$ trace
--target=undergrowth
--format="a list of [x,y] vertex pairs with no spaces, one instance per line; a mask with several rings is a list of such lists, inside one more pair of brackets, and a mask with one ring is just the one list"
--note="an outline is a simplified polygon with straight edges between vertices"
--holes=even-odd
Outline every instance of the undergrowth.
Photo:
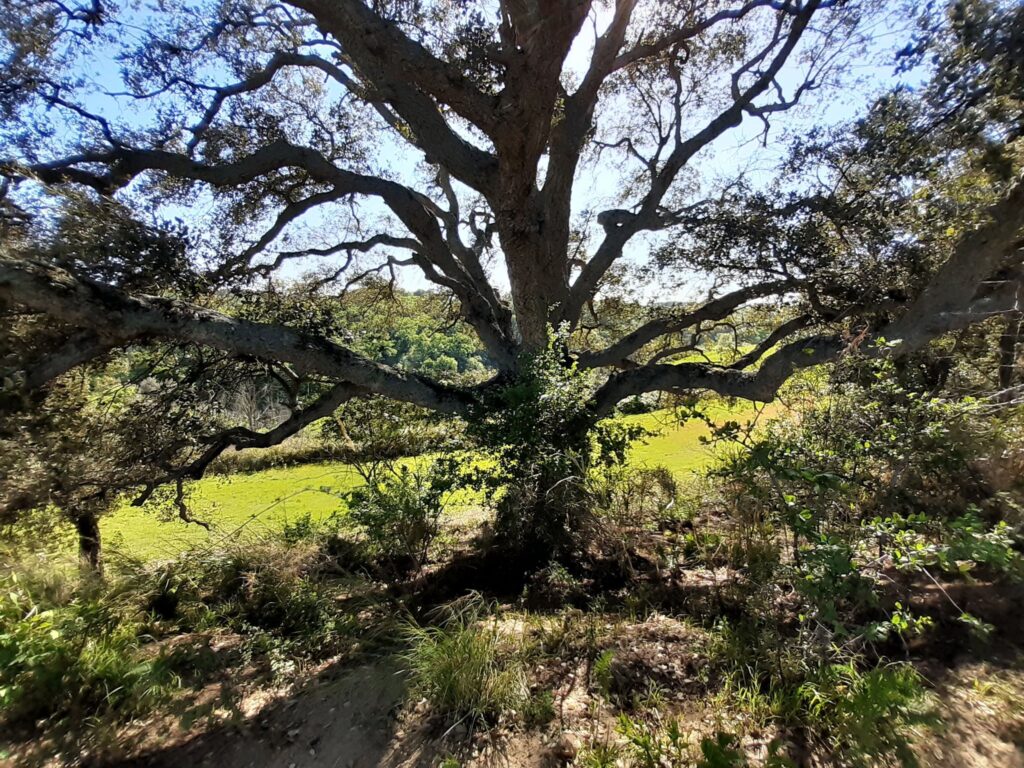
[[[495,723],[505,714],[523,711],[530,700],[527,676],[521,648],[514,640],[504,635],[486,603],[474,594],[445,608],[438,624],[431,626],[408,625],[407,636],[410,647],[405,654],[415,694],[427,698],[436,713],[450,722]],[[543,702],[536,702],[537,717],[547,717]]]

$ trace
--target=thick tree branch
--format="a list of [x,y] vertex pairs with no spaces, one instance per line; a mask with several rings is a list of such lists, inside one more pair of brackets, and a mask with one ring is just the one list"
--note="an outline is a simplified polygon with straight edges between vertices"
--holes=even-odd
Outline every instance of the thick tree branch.
[[209,465],[227,449],[267,448],[281,443],[315,421],[330,416],[343,404],[352,398],[367,394],[366,390],[349,383],[337,384],[307,407],[296,411],[274,428],[264,432],[256,432],[243,427],[236,427],[222,432],[208,440],[209,446],[198,458],[174,472],[167,478],[156,482],[157,486],[172,479],[183,478],[200,479]]
[[[1020,180],[988,212],[988,221],[971,232],[963,233],[952,254],[905,313],[895,321],[857,337],[855,342],[840,335],[819,335],[787,344],[766,358],[756,370],[749,372],[707,364],[647,365],[613,375],[595,395],[592,408],[598,416],[608,415],[620,400],[643,392],[706,389],[725,395],[770,402],[785,382],[795,371],[833,360],[854,345],[869,356],[903,356],[918,350],[937,337],[997,315],[1021,311],[1022,284],[1018,270],[1024,251],[1020,238],[1024,223],[1024,180]],[[992,281],[995,271],[1008,268],[1011,277]]]
[[476,89],[460,70],[435,57],[424,47],[402,33],[398,26],[385,20],[358,0],[289,0],[291,4],[311,14],[322,30],[340,42],[345,54],[374,92],[372,100],[379,98],[388,102],[414,133],[416,145],[426,153],[428,162],[442,165],[461,181],[482,194],[493,199],[497,161],[494,156],[462,138],[446,121],[437,104],[444,104],[486,133],[492,132],[498,120],[495,100]]
[[0,299],[46,313],[62,322],[91,329],[101,337],[115,343],[142,342],[153,339],[192,343],[219,349],[232,355],[292,364],[299,372],[351,383],[367,391],[446,413],[458,414],[466,411],[471,399],[465,392],[367,359],[327,339],[302,334],[287,327],[242,320],[177,300],[146,296],[131,296],[111,287],[80,278],[61,268],[36,262],[0,258]]
[[[935,330],[971,317],[971,306],[979,285],[992,278],[999,266],[1009,261],[1012,267],[1018,265],[1024,255],[1024,244],[1020,239],[1024,221],[1024,178],[1020,178],[1000,201],[988,210],[986,223],[960,238],[951,256],[943,265],[901,319],[891,325],[885,334],[890,341],[912,349],[935,335]],[[1001,288],[1016,290],[1015,283]]]
[[580,354],[579,364],[589,368],[607,366],[631,367],[628,357],[659,337],[682,331],[699,323],[723,319],[750,300],[784,293],[795,288],[794,283],[787,281],[773,281],[736,290],[689,311],[656,319],[644,324],[603,350]]
[[[767,66],[758,70],[758,77],[744,90],[736,90],[731,104],[696,133],[684,140],[679,140],[661,168],[656,174],[635,215],[608,231],[597,251],[581,271],[571,288],[568,300],[561,313],[561,319],[575,324],[578,320],[583,307],[595,294],[603,277],[614,262],[621,257],[625,244],[638,232],[662,227],[661,203],[681,169],[698,153],[730,129],[740,125],[746,112],[755,99],[769,89],[779,73],[796,48],[814,15],[823,5],[821,0],[811,0],[792,15],[792,22],[784,36],[779,35],[754,58],[760,59],[777,44],[781,42]],[[739,71],[737,75],[752,64],[749,60]],[[677,122],[683,118],[677,115]]]
[[813,315],[805,314],[788,320],[777,327],[762,341],[751,350],[732,363],[729,367],[738,370],[742,370],[756,363],[768,352],[783,340],[812,324],[814,320]]
[[[289,167],[302,169],[316,182],[330,185],[333,189],[286,208],[269,235],[276,235],[290,219],[316,204],[348,195],[363,195],[380,199],[416,237],[420,244],[414,257],[428,279],[454,292],[463,305],[465,318],[474,327],[499,367],[509,367],[514,356],[508,316],[494,311],[498,303],[492,288],[481,273],[470,273],[450,251],[429,199],[396,182],[339,168],[326,157],[315,150],[280,140],[264,146],[249,155],[231,162],[207,164],[180,154],[158,150],[143,150],[120,147],[101,152],[88,153],[57,162],[7,170],[31,175],[46,183],[79,183],[108,195],[145,171],[159,171],[176,178],[201,181],[221,188],[254,181],[274,171]],[[106,167],[106,171],[94,171],[81,165]]]
[[833,359],[845,348],[844,342],[837,337],[821,336],[792,343],[767,358],[757,371],[749,372],[702,363],[654,364],[615,374],[597,392],[593,401],[593,412],[600,417],[607,416],[613,411],[616,404],[627,397],[654,391],[682,392],[700,390],[708,390],[726,396],[766,402],[772,400],[780,387],[796,370],[821,364]]
[[61,346],[28,366],[22,371],[14,374],[14,379],[28,391],[36,390],[65,373],[78,366],[96,359],[111,349],[114,345],[91,331],[84,331],[73,335]]

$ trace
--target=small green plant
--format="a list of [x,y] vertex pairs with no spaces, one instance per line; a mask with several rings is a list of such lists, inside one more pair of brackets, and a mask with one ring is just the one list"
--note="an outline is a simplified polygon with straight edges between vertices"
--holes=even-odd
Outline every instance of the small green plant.
[[86,588],[73,594],[65,604],[48,604],[18,582],[17,577],[8,577],[0,598],[0,716],[11,721],[43,718],[123,720],[147,711],[177,686],[177,680],[162,656],[141,654],[142,618],[103,590]]
[[582,768],[618,768],[624,750],[620,745],[608,742],[599,743],[592,743],[583,748],[574,763]]
[[682,731],[678,720],[674,718],[663,724],[658,719],[651,723],[620,714],[617,729],[625,739],[634,764],[639,768],[660,768],[665,765],[674,766],[683,766],[689,763],[689,743]]
[[615,658],[614,650],[608,649],[604,651],[594,660],[591,672],[594,683],[597,689],[606,699],[611,697],[613,681],[612,669]]
[[558,563],[552,563],[533,574],[523,591],[523,599],[526,605],[531,608],[544,608],[553,609],[562,607],[577,600],[585,594],[581,584],[564,566]]
[[496,722],[503,714],[513,711],[522,712],[530,700],[522,655],[507,638],[503,637],[495,621],[488,614],[487,607],[476,595],[450,606],[439,625],[423,627],[413,624],[408,629],[409,650],[405,655],[416,694],[426,698],[438,713],[451,722],[470,721]]
[[910,757],[907,736],[910,727],[928,720],[919,705],[923,694],[920,677],[909,664],[892,664],[862,671],[853,663],[830,665],[799,687],[798,694],[804,721],[813,725],[836,751],[854,765],[869,765],[880,756],[890,755],[904,761]]
[[540,727],[552,721],[556,715],[552,690],[543,690],[532,694],[526,704],[523,715],[524,721],[528,727]]
[[425,469],[392,462],[379,462],[359,468],[366,484],[348,493],[349,520],[364,533],[371,557],[384,561],[392,572],[400,575],[419,570],[427,560],[431,545],[439,533],[440,521],[456,482],[455,462],[446,459],[433,462]]
[[282,536],[285,542],[289,544],[293,544],[313,539],[318,532],[318,526],[313,520],[310,514],[306,512],[293,521],[286,521],[282,529]]
[[738,741],[734,735],[720,732],[713,738],[703,738],[700,743],[701,760],[697,764],[697,768],[745,768],[748,764],[746,757],[739,747]]

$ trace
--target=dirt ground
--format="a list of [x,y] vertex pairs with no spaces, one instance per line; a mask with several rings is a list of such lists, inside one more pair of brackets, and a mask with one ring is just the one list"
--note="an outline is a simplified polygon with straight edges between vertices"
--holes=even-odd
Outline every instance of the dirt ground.
[[[534,670],[535,684],[553,693],[555,717],[547,726],[531,729],[510,725],[475,731],[462,723],[452,728],[432,717],[426,702],[410,700],[400,661],[390,655],[363,655],[359,661],[335,661],[282,678],[293,682],[275,687],[242,665],[225,664],[224,678],[187,697],[189,709],[136,723],[85,749],[70,743],[44,765],[95,768],[436,768],[451,756],[461,768],[542,768],[569,765],[585,745],[622,742],[615,729],[618,704],[627,701],[644,684],[655,683],[663,698],[657,708],[678,719],[694,740],[719,730],[743,734],[743,745],[753,767],[761,764],[770,740],[783,735],[750,728],[716,692],[702,649],[702,631],[694,625],[658,613],[606,627],[602,646],[615,650],[607,699],[593,690],[586,665],[570,652],[563,661],[555,652]],[[984,662],[965,653],[962,639],[946,638],[962,655],[947,655],[941,642],[923,652],[917,666],[930,691],[925,704],[935,724],[919,726],[912,743],[920,768],[1024,768],[1024,652],[997,649],[1017,648],[1020,637],[1005,633],[993,640]],[[949,589],[918,607],[944,606],[952,599],[1002,626],[1016,627],[1021,620],[1018,597],[993,600],[985,590]],[[37,744],[29,733],[23,735],[0,763],[5,768],[40,765],[33,753],[53,752],[52,745]],[[237,654],[237,636],[217,634],[210,653],[222,656]],[[801,756],[799,768],[822,768],[833,765],[826,757]],[[508,632],[528,632],[521,619],[509,620]],[[689,586],[713,590],[719,580]]]
[[[254,689],[227,718],[210,702],[210,719],[188,722],[181,719],[149,722],[121,735],[134,745],[118,759],[79,757],[79,764],[100,768],[178,768],[184,766],[228,768],[433,768],[452,756],[465,768],[542,768],[566,765],[583,744],[616,740],[614,710],[588,690],[585,667],[571,665],[550,670],[557,716],[547,727],[531,730],[498,727],[489,732],[472,732],[462,724],[450,729],[431,718],[425,702],[406,701],[406,680],[394,658],[384,657],[357,666],[329,667],[297,690]],[[923,664],[918,667],[931,686],[928,706],[936,716],[936,724],[919,729],[913,743],[921,768],[1024,768],[1024,665],[1019,658],[982,662],[965,658],[946,664]],[[674,621],[661,617],[624,628],[616,642],[622,658],[651,666],[682,687],[669,705],[696,734],[723,725],[721,709],[703,698],[693,679],[701,660],[685,650],[694,642]],[[743,739],[753,766],[771,735],[755,733]],[[821,757],[808,759],[806,766],[829,766]]]
[[[512,731],[499,729],[491,734],[471,734],[462,726],[447,733],[424,716],[424,707],[413,704],[403,711],[404,681],[393,661],[385,660],[330,675],[292,696],[271,700],[240,722],[213,727],[195,735],[152,734],[154,743],[122,761],[86,763],[99,768],[179,768],[184,766],[232,768],[433,768],[452,755],[466,768],[542,768],[567,764],[567,752],[590,740],[614,739],[613,718],[595,714],[581,686],[562,688],[559,717],[542,731]],[[913,747],[922,768],[1024,768],[1024,671],[973,662],[953,671],[947,671],[935,688],[934,703],[943,722],[920,732]],[[700,719],[700,707],[690,707],[692,720]],[[814,760],[810,765],[828,765]]]

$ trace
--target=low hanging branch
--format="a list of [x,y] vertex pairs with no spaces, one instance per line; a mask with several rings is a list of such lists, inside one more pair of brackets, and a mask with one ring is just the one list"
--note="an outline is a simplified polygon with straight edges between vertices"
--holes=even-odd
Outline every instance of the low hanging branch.
[[[925,288],[899,319],[857,337],[856,347],[870,355],[902,356],[912,353],[943,334],[996,316],[1021,311],[1022,283],[1021,265],[1024,260],[1024,180],[1020,180],[988,212],[986,223],[962,235],[950,258],[942,265]],[[724,367],[697,363],[644,365],[612,376],[594,397],[594,413],[607,416],[623,398],[653,391],[709,390],[723,395],[762,401],[772,401],[781,386],[798,370],[829,362],[855,345],[847,336],[819,335],[789,343],[764,359],[756,371],[742,371],[739,366]],[[994,281],[988,279],[1002,266],[1013,276]],[[741,358],[742,368],[754,361],[747,357]],[[804,324],[803,317],[789,322]]]
[[21,260],[0,259],[0,299],[25,306],[75,326],[90,328],[109,344],[116,345],[153,339],[193,343],[218,349],[235,356],[247,356],[262,360],[290,363],[299,371],[349,383],[373,393],[412,403],[441,412],[455,414],[465,412],[470,402],[469,396],[460,390],[371,361],[327,339],[302,334],[283,326],[245,321],[174,299],[127,295],[114,288],[79,278],[56,266]]
[[[7,95],[19,105],[15,118],[56,113],[63,136],[82,128],[79,144],[48,157],[43,141],[0,145],[0,197],[11,232],[24,227],[22,186],[160,205],[195,190],[225,204],[223,251],[209,257],[209,273],[230,289],[249,288],[253,279],[273,279],[308,255],[327,274],[318,287],[410,266],[448,298],[480,339],[495,378],[472,391],[376,362],[339,343],[277,324],[246,321],[175,299],[140,295],[82,277],[64,259],[27,257],[15,247],[0,254],[0,299],[15,308],[41,312],[82,332],[66,346],[23,367],[24,385],[33,389],[114,347],[158,341],[184,342],[295,369],[296,373],[450,414],[467,415],[481,391],[513,381],[533,354],[547,347],[552,329],[569,330],[564,357],[607,376],[591,402],[594,415],[609,414],[623,397],[654,391],[709,390],[732,396],[769,400],[792,372],[837,358],[856,340],[869,354],[908,354],[941,334],[1000,313],[1017,311],[1024,191],[1002,175],[992,186],[1009,192],[981,217],[986,222],[963,236],[924,290],[910,289],[931,263],[914,250],[945,239],[928,230],[907,188],[932,183],[941,201],[948,170],[964,160],[963,143],[947,136],[940,172],[912,176],[848,131],[793,181],[791,165],[761,191],[739,169],[714,198],[700,199],[696,190],[708,181],[694,164],[745,120],[778,120],[850,64],[871,28],[873,8],[853,0],[757,0],[713,4],[615,0],[606,15],[590,0],[556,0],[542,4],[505,0],[466,16],[461,4],[418,5],[347,0],[289,0],[260,9],[257,22],[228,4],[206,29],[174,29],[175,18],[156,19],[151,33],[179,38],[127,63],[124,87],[137,111],[149,105],[160,119],[146,131],[91,112],[59,55],[43,75],[27,71]],[[729,288],[722,296],[684,309],[664,309],[640,325],[600,317],[601,291],[628,256],[661,271],[701,269]],[[696,347],[715,324],[737,328],[756,305],[781,306],[795,306],[731,365],[659,363],[676,335],[689,332]],[[997,83],[974,89],[979,70],[1013,66],[999,57],[985,62],[953,62],[932,87],[908,95],[931,124],[950,125],[957,117],[938,96],[954,82],[985,99]],[[622,154],[621,199],[612,210],[591,210],[578,172],[591,147],[600,173],[606,152]],[[270,440],[235,430],[212,441],[208,449]],[[315,230],[315,247],[282,244],[302,225]],[[597,333],[583,332],[581,318],[589,306]],[[873,179],[859,185],[844,163]],[[322,74],[326,86],[289,74]],[[236,41],[257,28],[241,54]],[[876,271],[892,284],[872,286]],[[915,123],[915,142],[930,135]],[[72,35],[82,21],[67,18]],[[392,164],[396,147],[408,152]]]

